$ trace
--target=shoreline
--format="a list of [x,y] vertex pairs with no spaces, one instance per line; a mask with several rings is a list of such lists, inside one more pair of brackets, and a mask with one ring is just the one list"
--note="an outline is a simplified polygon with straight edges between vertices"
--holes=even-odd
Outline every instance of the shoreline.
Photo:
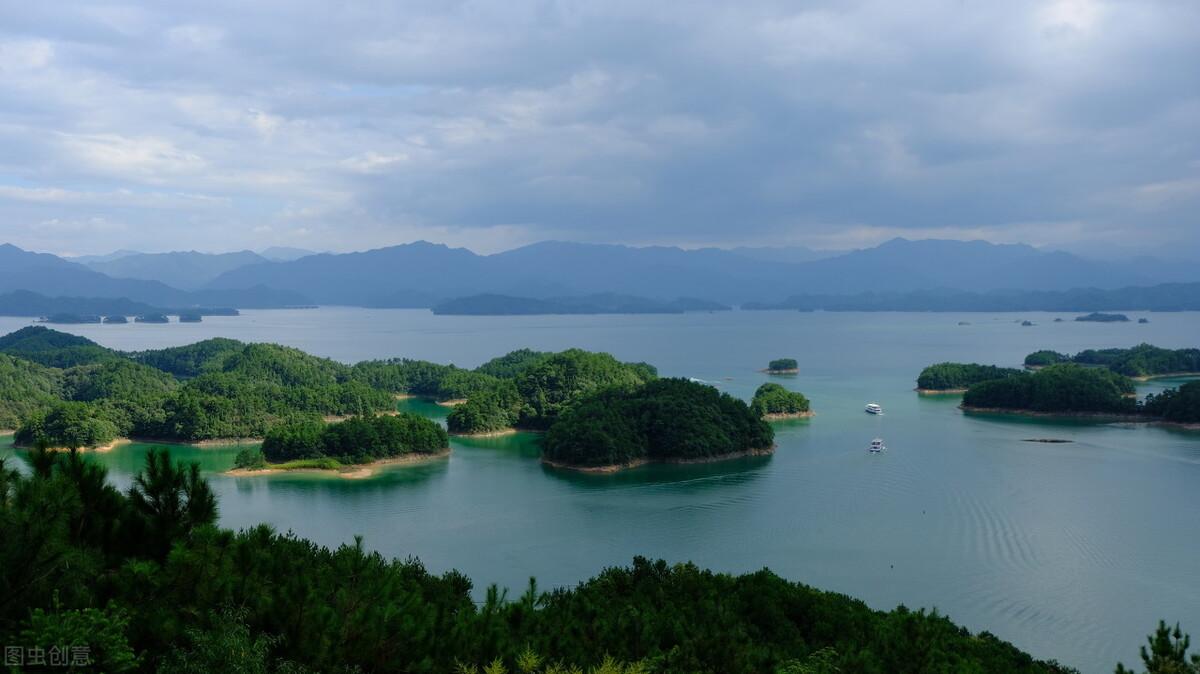
[[[75,448],[80,452],[86,452],[105,453],[111,451],[118,446],[135,442],[128,438],[116,438],[105,444],[92,447],[85,447]],[[71,448],[63,446],[57,446],[55,447],[47,447],[46,450],[53,452],[70,452]],[[31,450],[32,446],[16,444],[14,441],[13,447],[18,449]],[[7,433],[0,432],[0,436]]]
[[552,468],[590,474],[611,474],[624,470],[652,464],[675,465],[688,465],[714,463],[730,460],[755,456],[769,456],[775,453],[775,444],[767,448],[751,449],[706,457],[687,459],[669,458],[665,459],[641,458],[622,464],[612,464],[597,466],[579,466],[541,458],[541,464]]
[[1200,377],[1200,372],[1171,372],[1173,373],[1168,373],[1130,377],[1132,380],[1140,382],[1145,382],[1157,379],[1170,378],[1195,377]]
[[1092,420],[1109,423],[1125,423],[1155,425],[1186,430],[1200,430],[1200,423],[1180,422],[1171,421],[1156,417],[1150,417],[1115,413],[1093,412],[1047,412],[1007,408],[991,408],[969,407],[961,405],[959,407],[964,413],[978,413],[988,415],[1005,414],[1033,418],[1050,418]]
[[762,416],[763,420],[772,421],[794,419],[811,418],[815,416],[815,412],[808,410],[808,411],[789,413],[767,413]]
[[465,438],[479,438],[498,437],[516,434],[522,432],[539,432],[537,431],[526,431],[511,427],[506,428],[493,431],[487,431],[470,433],[458,432],[449,432],[450,436]]
[[255,438],[251,437],[241,438],[218,438],[192,441],[146,437],[138,437],[125,438],[130,442],[145,444],[161,444],[197,447],[213,447],[236,446],[249,444],[262,443],[264,438]]
[[452,450],[448,447],[432,453],[413,452],[402,456],[376,460],[366,464],[348,464],[335,469],[311,468],[307,467],[294,469],[273,467],[270,463],[266,468],[256,469],[234,468],[220,473],[232,477],[250,477],[281,474],[301,474],[305,473],[335,475],[343,479],[365,479],[378,474],[379,469],[390,466],[409,465],[417,465],[449,457]]
[[459,405],[463,404],[467,402],[467,398],[457,398],[455,399],[450,399],[442,401],[434,400],[435,404],[445,407],[455,407]]
[[760,369],[759,372],[771,375],[798,375],[800,371],[799,368],[775,369],[766,368],[764,369]]
[[927,395],[931,396],[938,395],[960,395],[966,393],[968,389],[966,388],[938,389],[927,389],[918,387],[914,389],[919,395]]

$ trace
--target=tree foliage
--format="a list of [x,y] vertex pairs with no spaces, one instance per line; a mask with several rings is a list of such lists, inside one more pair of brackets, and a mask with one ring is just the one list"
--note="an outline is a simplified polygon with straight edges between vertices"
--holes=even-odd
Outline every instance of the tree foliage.
[[798,363],[796,359],[792,358],[780,358],[769,361],[768,371],[785,371],[798,369]]
[[924,367],[917,380],[918,389],[938,391],[965,389],[975,384],[992,379],[998,379],[1025,374],[1022,370],[989,365],[944,362]]
[[773,429],[742,401],[709,386],[684,379],[670,378],[655,380],[643,385],[609,387],[582,398],[550,426],[543,443],[543,454],[549,460],[575,466],[623,465],[638,460],[697,460],[772,447],[774,438]]
[[327,425],[315,419],[299,420],[277,426],[268,432],[262,446],[262,454],[272,462],[283,462],[301,459],[333,458],[342,463],[362,463],[414,453],[432,453],[449,447],[447,432],[433,421],[413,414],[404,413],[396,416],[357,417]]
[[1136,402],[1131,396],[1134,391],[1133,383],[1128,378],[1105,369],[1084,367],[1079,365],[1067,363],[1048,366],[1030,374],[980,382],[972,387],[964,394],[963,403],[964,407],[997,408],[1046,412],[1067,412],[1133,414],[1138,412]]
[[1144,343],[1130,348],[1088,349],[1071,356],[1050,351],[1039,351],[1027,356],[1024,362],[1028,365],[1044,365],[1062,362],[1072,362],[1084,365],[1101,366],[1128,377],[1139,377],[1188,372],[1200,372],[1200,349],[1165,349]]
[[790,391],[778,384],[768,382],[760,386],[756,391],[750,406],[752,411],[759,416],[770,414],[795,414],[808,412],[810,408],[809,400],[802,393]]

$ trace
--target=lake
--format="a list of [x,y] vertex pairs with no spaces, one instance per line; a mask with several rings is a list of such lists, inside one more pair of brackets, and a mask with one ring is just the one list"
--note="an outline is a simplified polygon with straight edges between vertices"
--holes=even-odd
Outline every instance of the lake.
[[[330,546],[364,535],[366,544],[390,556],[417,556],[434,572],[457,568],[475,580],[477,593],[493,582],[519,594],[534,575],[542,588],[569,585],[642,554],[736,573],[767,567],[790,579],[861,598],[876,608],[934,607],[970,629],[989,631],[1040,657],[1056,658],[1085,672],[1111,672],[1118,660],[1133,664],[1139,646],[1161,617],[1200,636],[1200,433],[1142,425],[963,415],[954,396],[920,397],[912,389],[923,366],[945,360],[1019,366],[1025,353],[1044,348],[1067,351],[1148,343],[1175,348],[1200,346],[1200,313],[1145,314],[1150,324],[1053,321],[1057,314],[851,313],[742,312],[634,316],[436,317],[426,310],[315,309],[243,312],[240,317],[206,317],[202,324],[54,326],[121,350],[181,345],[213,336],[277,342],[343,361],[402,356],[472,366],[518,347],[551,350],[579,347],[654,364],[663,375],[699,378],[747,400],[768,379],[807,394],[817,417],[778,424],[776,455],[695,466],[650,466],[612,475],[581,475],[544,468],[538,461],[537,436],[528,434],[482,439],[453,439],[453,456],[433,464],[395,468],[367,481],[308,475],[232,478],[217,474],[230,466],[236,449],[172,447],[174,455],[203,463],[219,496],[222,524],[236,528],[264,522]],[[122,486],[141,466],[147,445],[129,445],[98,457]],[[800,375],[772,378],[757,371],[777,356],[798,358]],[[402,401],[404,408],[440,418],[446,409],[423,401]],[[27,319],[0,318],[0,335],[30,323]],[[862,412],[866,402],[879,402],[887,413],[879,418]],[[867,443],[884,437],[889,450],[871,456]],[[1064,445],[1025,442],[1029,437],[1072,440]],[[1140,387],[1141,394],[1177,383],[1158,381]]]

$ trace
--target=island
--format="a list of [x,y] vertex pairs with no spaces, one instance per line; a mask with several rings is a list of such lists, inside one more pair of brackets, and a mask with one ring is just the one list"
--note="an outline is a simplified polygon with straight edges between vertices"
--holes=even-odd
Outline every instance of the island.
[[779,384],[767,382],[763,384],[757,389],[750,405],[752,411],[763,419],[776,420],[794,418],[805,418],[813,416],[808,399],[802,393],[790,391]]
[[1020,324],[1024,327],[1028,327],[1036,325],[1031,321],[1027,320],[1023,320]]
[[1087,416],[1094,415],[1132,417],[1138,414],[1133,382],[1129,378],[1106,369],[1085,367],[1072,363],[1048,365],[1032,373],[973,383],[964,394],[962,408],[969,411],[1012,411],[1036,414],[1073,415]]
[[1078,322],[1129,322],[1130,319],[1125,314],[1108,313],[1095,312],[1082,316],[1077,316],[1074,320]]
[[1144,317],[1140,318],[1136,321],[1140,324],[1146,324],[1150,323],[1149,319]]
[[456,406],[447,418],[447,425],[451,433],[469,435],[487,435],[511,432],[515,429],[544,431],[551,426],[561,411],[573,404],[582,396],[594,391],[610,387],[631,388],[648,382],[658,377],[655,368],[644,363],[623,363],[607,353],[595,353],[577,349],[571,349],[555,354],[545,354],[527,351],[510,354],[507,361],[487,363],[477,373],[491,378],[491,382],[480,390],[465,395],[466,401]]
[[654,462],[667,463],[696,463],[770,454],[774,448],[774,433],[770,426],[743,401],[707,385],[680,378],[666,378],[631,387],[609,387],[582,398],[563,412],[547,431],[542,444],[543,462],[549,466],[589,472],[610,472]]
[[108,316],[104,316],[103,323],[108,324],[126,324],[129,322],[127,317],[124,315],[112,315]]
[[1200,349],[1193,348],[1177,349],[1166,349],[1143,343],[1132,348],[1088,349],[1071,356],[1053,351],[1039,351],[1029,354],[1024,360],[1026,368],[1033,369],[1053,364],[1070,362],[1093,367],[1102,367],[1138,380],[1147,380],[1152,378],[1200,375]]
[[162,313],[149,313],[147,314],[142,314],[135,317],[135,322],[142,323],[155,323],[160,324],[169,322],[169,319],[167,315]]
[[370,477],[380,466],[418,463],[447,456],[450,451],[447,432],[434,421],[409,413],[394,415],[355,417],[329,424],[314,418],[294,420],[269,429],[260,449],[248,448],[238,452],[231,475],[263,475],[286,471],[310,471],[333,472],[348,478]]
[[198,312],[183,312],[179,314],[179,322],[184,323],[198,323],[202,322],[202,314]]
[[53,324],[92,324],[101,323],[101,317],[97,315],[91,314],[55,313],[44,318],[42,322]]
[[792,358],[779,358],[770,361],[767,368],[762,371],[768,374],[775,375],[791,375],[799,373],[798,363],[796,359]]
[[964,363],[944,362],[925,367],[917,378],[917,392],[926,395],[960,394],[965,392],[971,386],[980,382],[1023,374],[1023,370],[972,363]]

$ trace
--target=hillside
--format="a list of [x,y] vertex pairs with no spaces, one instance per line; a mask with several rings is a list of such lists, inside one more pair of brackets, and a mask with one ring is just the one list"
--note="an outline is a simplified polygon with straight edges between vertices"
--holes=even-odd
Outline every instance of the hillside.
[[136,279],[158,281],[176,288],[187,290],[199,288],[225,272],[252,264],[267,262],[267,259],[250,251],[244,251],[216,254],[201,253],[196,251],[181,251],[164,253],[139,253],[108,260],[100,260],[84,263],[91,269],[115,278]]

